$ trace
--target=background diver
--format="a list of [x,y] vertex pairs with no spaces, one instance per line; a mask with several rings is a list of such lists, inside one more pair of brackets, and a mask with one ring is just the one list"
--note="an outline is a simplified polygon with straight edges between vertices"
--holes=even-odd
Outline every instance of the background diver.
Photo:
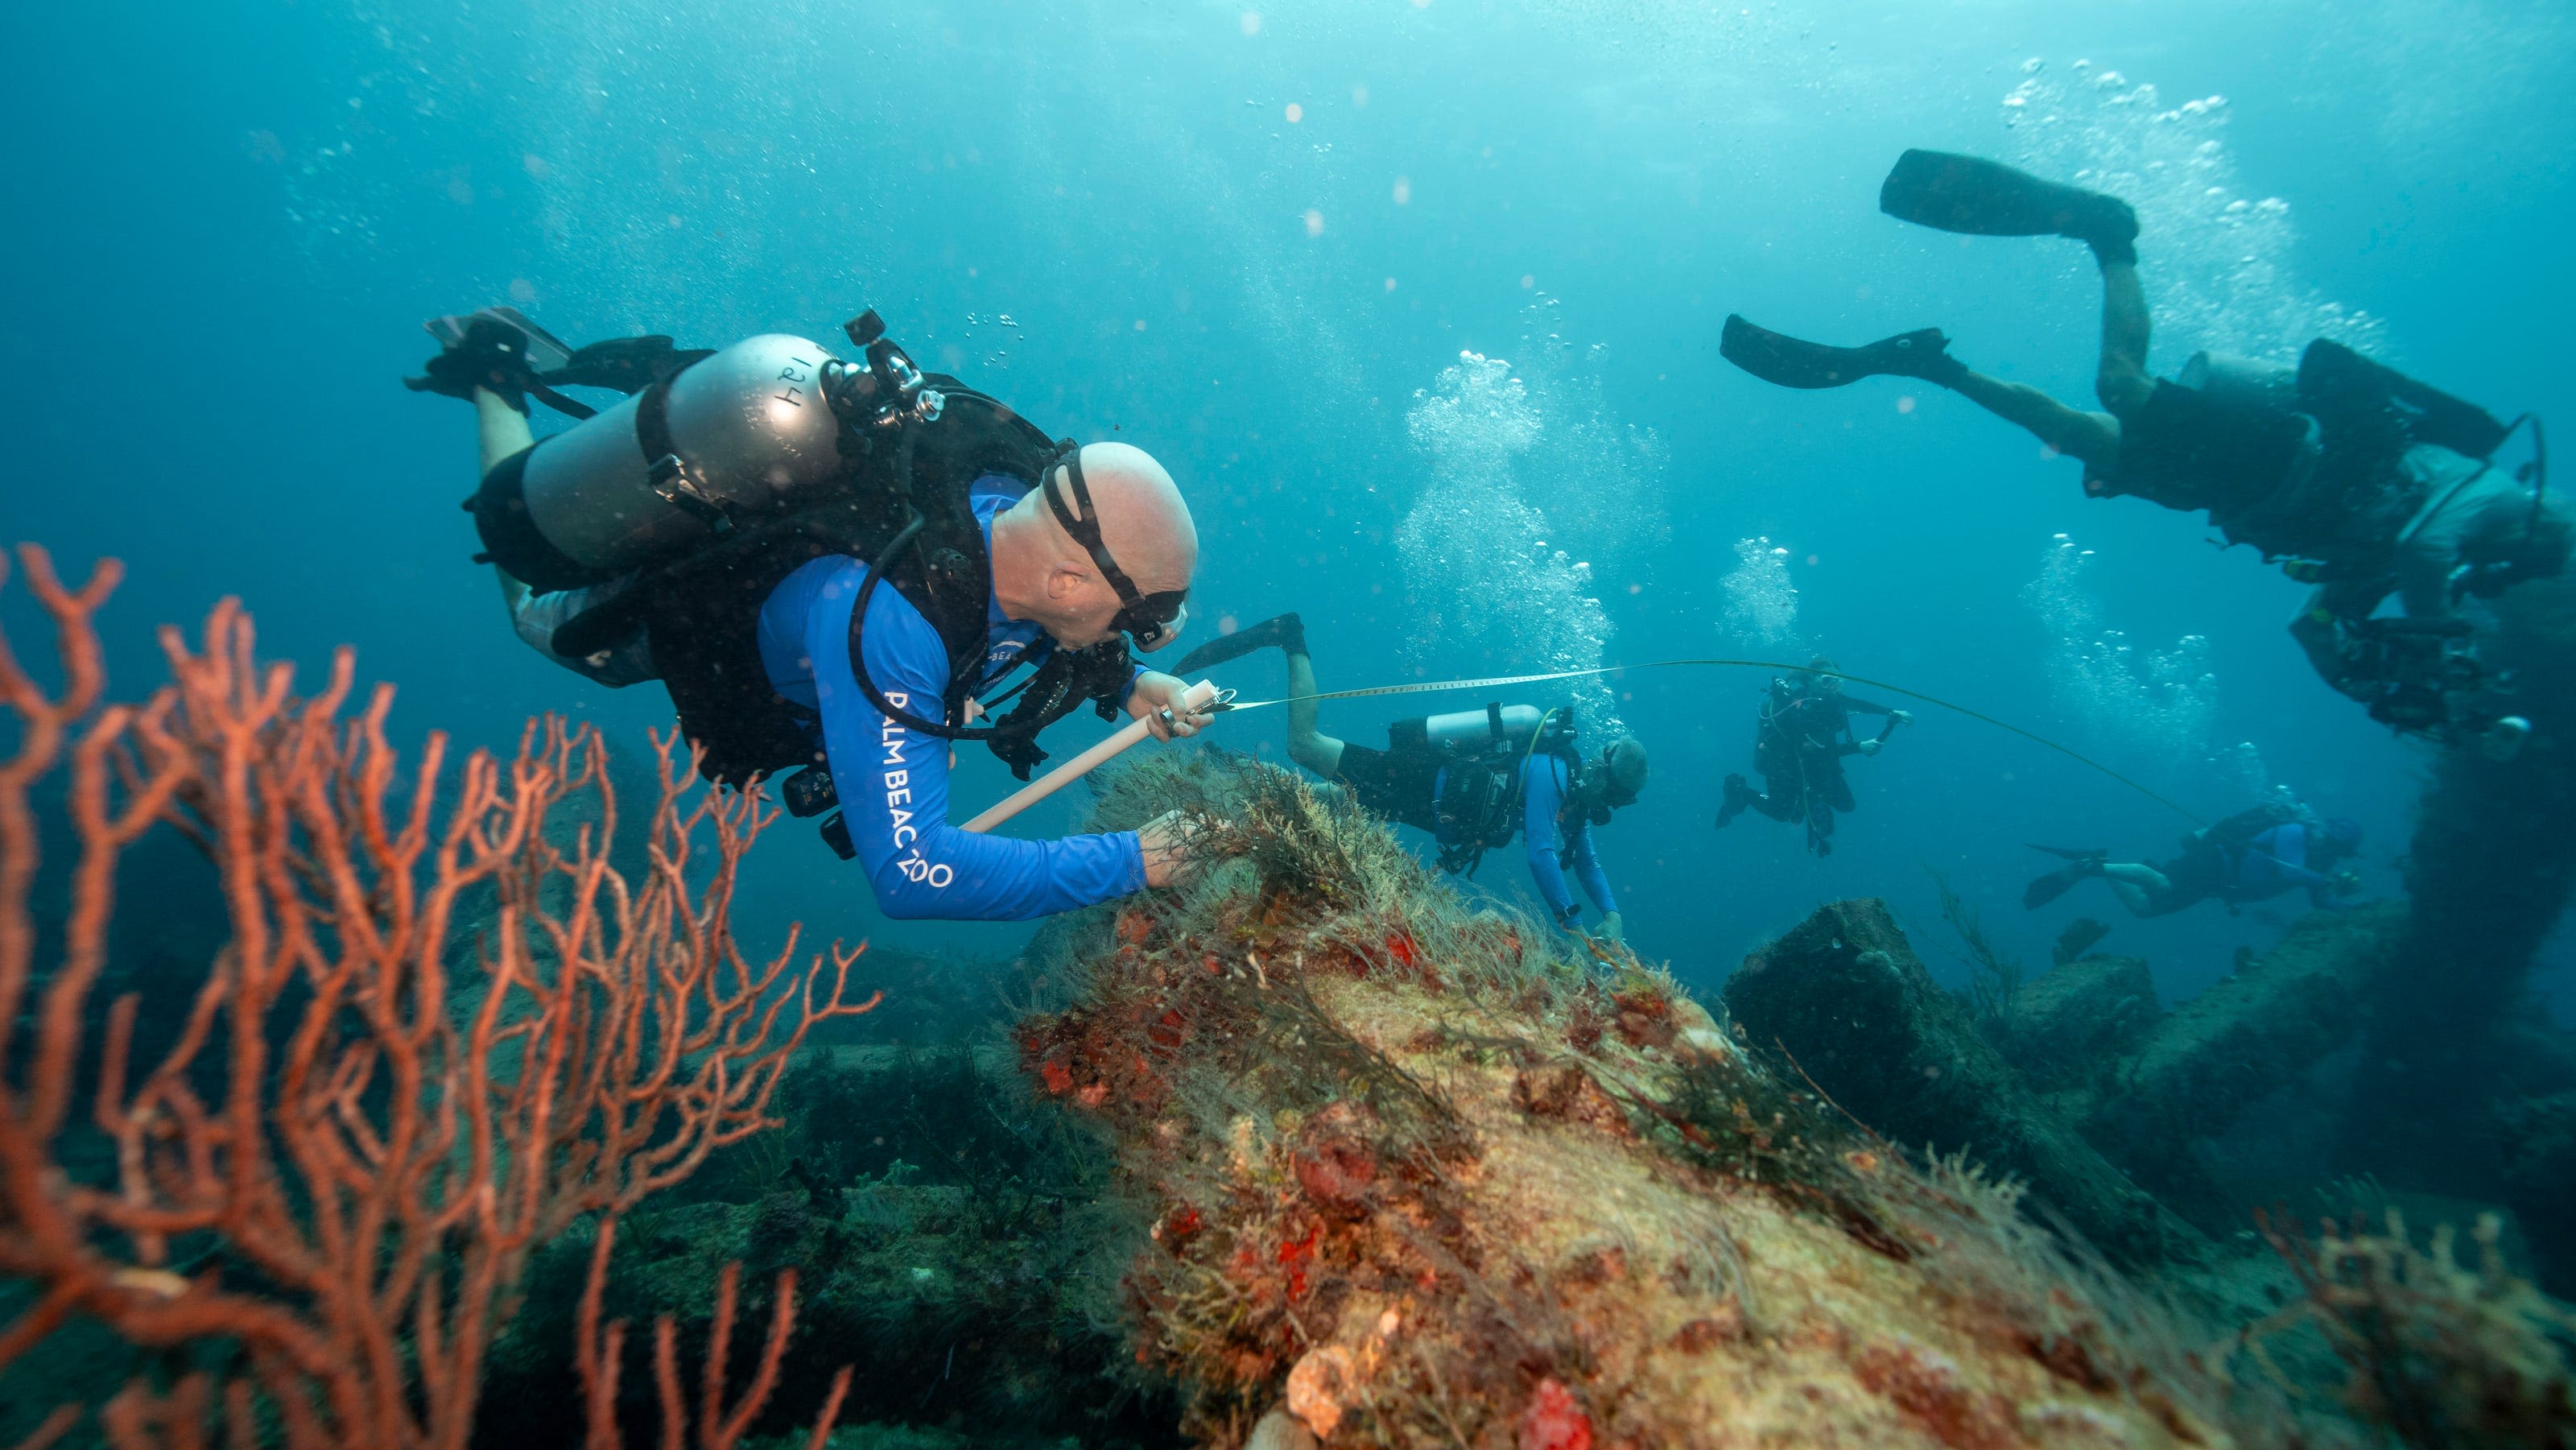
[[[794,770],[782,793],[795,815],[840,808],[823,823],[825,841],[862,863],[889,917],[1013,920],[1069,910],[1172,880],[1188,866],[1186,834],[1174,815],[1132,831],[1034,841],[967,833],[947,823],[952,740],[984,739],[1023,775],[1040,758],[1035,731],[1088,700],[1149,720],[1158,737],[1194,734],[1202,720],[1177,709],[1183,682],[1132,663],[1125,638],[1151,651],[1179,632],[1198,547],[1189,509],[1168,474],[1144,451],[1120,444],[1057,445],[989,397],[913,367],[870,312],[847,328],[866,363],[844,364],[807,339],[767,334],[719,351],[677,350],[666,337],[620,339],[572,350],[509,308],[430,322],[444,349],[409,386],[474,402],[480,425],[482,485],[468,502],[521,638],[550,658],[611,687],[660,678],[709,778],[739,787]],[[975,728],[987,693],[1023,666],[1033,669],[1009,717]],[[584,422],[536,441],[525,401],[532,392]],[[596,413],[556,388],[611,387],[630,396]]]
[[1624,940],[1624,920],[1597,856],[1591,829],[1636,800],[1648,775],[1647,751],[1632,736],[1615,740],[1587,762],[1578,755],[1570,710],[1514,705],[1414,718],[1391,724],[1384,751],[1323,735],[1319,726],[1318,685],[1298,614],[1287,613],[1206,642],[1179,663],[1186,675],[1275,644],[1287,655],[1289,750],[1294,762],[1351,793],[1355,802],[1376,815],[1432,834],[1442,869],[1472,875],[1484,852],[1523,835],[1531,876],[1556,925],[1577,932],[1582,910],[1566,880],[1570,873],[1602,913],[1596,934],[1614,943]]
[[2066,858],[2069,864],[2033,880],[2025,890],[2024,905],[2031,910],[2047,904],[2084,879],[2102,877],[2134,916],[2164,916],[2215,896],[2233,909],[2303,887],[2319,909],[2362,889],[2358,875],[2334,866],[2358,853],[2363,835],[2360,823],[2346,818],[2318,819],[2304,805],[2285,797],[2239,813],[2184,838],[2179,855],[2157,865],[2107,861],[2107,852],[2033,847]]
[[[1720,351],[1745,370],[1781,386],[1828,389],[1880,374],[1918,378],[1958,392],[2084,465],[2084,488],[2094,496],[2135,495],[2176,511],[2205,510],[2231,543],[2250,544],[2318,588],[2292,623],[2292,632],[2327,682],[2397,728],[2450,738],[2482,733],[2491,752],[2509,753],[2527,732],[2468,652],[2461,600],[2562,570],[2576,536],[2576,513],[2547,492],[2536,418],[2534,462],[2508,474],[2490,462],[2515,426],[2325,339],[2310,343],[2296,368],[2201,352],[2171,381],[2146,371],[2151,316],[2137,270],[2135,213],[2118,197],[2056,183],[1981,158],[1910,149],[1886,177],[1879,204],[1888,215],[1950,232],[1998,236],[2062,236],[2086,242],[2098,259],[2105,289],[2096,395],[2107,412],[2080,411],[2032,387],[1980,374],[1948,354],[1945,334],[1930,327],[1851,349],[1801,341],[1729,316]],[[2392,592],[2403,601],[2405,622],[2370,618]]]
[[[1850,812],[1857,806],[1841,762],[1849,754],[1876,755],[1895,726],[1912,721],[1912,713],[1848,696],[1832,660],[1818,656],[1805,671],[1771,681],[1758,712],[1754,764],[1765,779],[1765,792],[1754,793],[1743,774],[1729,774],[1724,781],[1725,797],[1713,824],[1721,829],[1749,807],[1774,820],[1805,822],[1807,846],[1819,856],[1831,854],[1836,812]],[[1859,739],[1850,727],[1853,713],[1880,715],[1888,720],[1876,737]]]

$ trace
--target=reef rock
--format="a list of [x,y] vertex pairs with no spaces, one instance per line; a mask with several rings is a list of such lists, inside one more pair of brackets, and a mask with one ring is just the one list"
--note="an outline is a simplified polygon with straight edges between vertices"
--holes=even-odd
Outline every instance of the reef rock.
[[2235,973],[2166,1015],[2117,1066],[2117,1080],[2093,1095],[2080,1116],[2084,1135],[2133,1176],[2184,1208],[2242,1221],[2242,1212],[2212,1203],[2192,1145],[2227,1128],[2245,1108],[2299,1077],[2357,1032],[2370,985],[2389,957],[2405,908],[2398,902],[2343,911],[2311,913],[2296,921],[2272,951],[2249,958]]
[[[1951,1160],[1914,1161],[1780,1074],[1660,973],[1624,956],[1574,961],[1546,927],[1467,908],[1376,824],[1265,766],[1179,752],[1131,770],[1105,789],[1096,824],[1124,829],[1179,803],[1236,857],[1183,888],[1092,911],[1046,933],[1042,951],[1064,967],[1068,1005],[1024,1019],[1019,1044],[1033,1083],[1116,1146],[1115,1188],[1148,1216],[1124,1284],[1139,1373],[1181,1387],[1187,1433],[1208,1446],[1680,1447],[1760,1444],[1987,1447],[2244,1444],[2225,1383],[2177,1329],[2068,1255],[2016,1210],[2016,1193]],[[1812,955],[1848,982],[1863,970],[1905,982],[1852,1007],[1874,1013],[1907,1006],[1970,1048],[1963,1026],[1915,998],[1920,969],[1887,927],[1856,949],[1852,927]],[[2153,1213],[2096,1160],[2096,1215],[2152,1234]],[[2066,1183],[2072,1147],[2015,1145]],[[1777,954],[1751,976],[1795,974],[1802,959]],[[2010,1083],[1988,1050],[1980,1080]]]
[[2160,1016],[2151,972],[2145,959],[2128,956],[2094,955],[2064,961],[2034,980],[2020,985],[2004,1008],[2000,1047],[2031,1084],[2046,1091],[2080,1086],[2115,1059],[2132,1053]]
[[[2198,1251],[2198,1235],[2142,1191],[2031,1090],[2011,1064],[1977,1032],[1963,1005],[1933,981],[1880,900],[1867,898],[1827,904],[1796,928],[1748,957],[1724,989],[1727,1007],[1755,1045],[1779,1047],[1847,1112],[1894,1141],[1961,1153],[2029,1182],[2033,1195],[2104,1252],[2133,1264]],[[2080,1003],[2033,1021],[2076,1021]]]

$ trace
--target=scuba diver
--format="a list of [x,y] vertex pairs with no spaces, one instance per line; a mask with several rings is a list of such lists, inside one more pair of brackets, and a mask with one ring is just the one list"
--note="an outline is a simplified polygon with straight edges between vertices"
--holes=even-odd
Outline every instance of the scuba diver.
[[[709,780],[738,788],[790,770],[781,792],[791,814],[820,815],[825,842],[861,862],[887,916],[1022,921],[1178,880],[1192,866],[1186,830],[1175,813],[1137,830],[1036,842],[968,833],[948,823],[952,741],[983,740],[1024,779],[1043,756],[1034,734],[1089,699],[1107,719],[1123,708],[1162,739],[1195,734],[1204,721],[1182,706],[1183,682],[1136,666],[1126,646],[1156,650],[1180,631],[1198,547],[1190,511],[1169,475],[1144,451],[1121,444],[1056,443],[1000,403],[945,376],[920,373],[870,310],[844,329],[865,360],[848,364],[805,338],[763,334],[721,350],[681,350],[659,335],[569,348],[509,307],[429,322],[443,350],[408,387],[473,402],[480,422],[482,482],[467,503],[521,638],[553,660],[610,687],[659,678]],[[531,434],[529,395],[580,421],[542,441]],[[560,393],[560,387],[607,387],[628,396],[600,411]],[[1018,704],[996,722],[975,723],[1014,694]]]
[[2033,880],[2025,890],[2024,907],[2037,910],[2086,878],[2102,877],[2135,917],[2173,914],[2212,896],[2226,902],[2231,910],[2303,887],[2319,909],[2362,889],[2358,875],[2334,865],[2358,854],[2363,834],[2360,823],[2346,818],[2318,819],[2301,803],[2284,798],[2246,810],[2183,838],[2181,854],[2158,865],[2108,861],[2106,851],[2033,846],[2037,850],[2065,858],[2069,864]]
[[[1756,718],[1755,765],[1765,779],[1765,791],[1756,794],[1742,774],[1729,774],[1724,781],[1725,798],[1713,824],[1722,829],[1749,807],[1778,822],[1804,821],[1807,846],[1819,856],[1831,854],[1836,812],[1850,813],[1857,806],[1841,762],[1848,755],[1876,756],[1895,727],[1913,721],[1912,713],[1848,696],[1832,660],[1818,655],[1803,672],[1771,681]],[[1887,722],[1875,738],[1858,738],[1849,723],[1853,713],[1883,716]]]
[[1275,644],[1288,660],[1288,753],[1297,764],[1350,793],[1360,807],[1433,836],[1442,870],[1472,876],[1486,851],[1523,835],[1531,877],[1557,926],[1580,933],[1581,907],[1567,883],[1569,871],[1602,913],[1594,934],[1616,943],[1624,940],[1624,920],[1596,853],[1591,829],[1636,800],[1648,775],[1648,753],[1632,736],[1615,740],[1587,762],[1579,754],[1570,707],[1502,706],[1421,717],[1390,724],[1384,751],[1321,734],[1317,682],[1299,616],[1290,612],[1207,642],[1183,659],[1176,669],[1187,675]]
[[[1944,332],[1929,327],[1851,349],[1806,342],[1728,317],[1720,352],[1754,376],[1791,388],[1834,388],[1879,374],[1915,378],[1956,391],[2084,465],[2084,489],[2097,498],[2132,494],[2178,512],[2205,510],[2231,543],[2249,544],[2316,589],[2292,624],[2293,633],[2327,682],[2397,729],[2452,740],[2478,736],[2492,754],[2510,755],[2531,726],[2506,710],[2505,680],[2480,666],[2466,639],[2473,629],[2458,607],[2469,594],[2491,598],[2519,580],[2558,574],[2576,541],[2576,512],[2546,492],[2545,443],[2533,416],[2534,460],[2509,474],[2492,461],[2516,427],[2329,340],[2311,342],[2295,368],[2201,352],[2171,381],[2147,373],[2150,313],[2137,270],[2137,220],[2127,202],[1974,157],[1909,149],[1885,178],[1879,207],[1897,219],[1967,235],[2071,237],[2092,248],[2104,279],[2105,310],[2096,391],[2106,413],[2071,408],[2035,388],[1981,374],[1949,355]],[[2404,604],[2404,620],[2372,618],[2392,592]]]

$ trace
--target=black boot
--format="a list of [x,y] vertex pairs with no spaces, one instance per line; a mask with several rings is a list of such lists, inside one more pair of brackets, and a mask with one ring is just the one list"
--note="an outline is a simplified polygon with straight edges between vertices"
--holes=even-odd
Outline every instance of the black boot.
[[1291,654],[1307,654],[1300,616],[1294,612],[1288,612],[1207,641],[1192,651],[1173,666],[1174,674],[1186,674],[1240,658],[1264,647],[1276,646]]

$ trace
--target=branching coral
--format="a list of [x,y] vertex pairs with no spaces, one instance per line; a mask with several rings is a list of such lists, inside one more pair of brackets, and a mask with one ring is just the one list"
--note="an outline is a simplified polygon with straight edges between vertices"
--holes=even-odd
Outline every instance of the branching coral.
[[2244,1342],[2256,1359],[2286,1384],[2267,1346],[2300,1324],[2316,1328],[2348,1374],[2343,1392],[2350,1406],[2415,1450],[2576,1445],[2576,1374],[2571,1374],[2567,1347],[2576,1341],[2576,1316],[2509,1271],[2500,1248],[2501,1220],[2482,1214],[2473,1230],[2479,1261],[2473,1268],[2457,1262],[2453,1226],[2437,1226],[2426,1248],[2417,1248],[2398,1209],[2390,1207],[2376,1233],[2355,1213],[2347,1230],[2329,1217],[2311,1238],[2295,1225],[2263,1217],[2263,1235],[2296,1275],[2304,1297],[2245,1333]]
[[[80,1312],[147,1348],[226,1338],[250,1376],[221,1389],[228,1408],[258,1402],[290,1445],[463,1446],[488,1346],[533,1249],[582,1215],[613,1217],[694,1171],[712,1150],[772,1126],[767,1106],[790,1057],[815,1022],[868,1010],[846,996],[855,950],[797,965],[796,942],[756,964],[734,945],[728,909],[741,859],[774,814],[755,797],[689,796],[690,763],[664,739],[647,879],[628,883],[606,861],[616,808],[597,731],[532,723],[513,762],[474,753],[441,817],[447,742],[436,734],[407,766],[385,740],[389,687],[347,719],[353,660],[343,650],[321,695],[297,698],[290,667],[256,663],[250,621],[229,600],[215,609],[198,650],[162,632],[174,682],[139,707],[107,705],[94,617],[118,579],[111,563],[74,591],[27,548],[26,580],[54,623],[64,685],[50,694],[1,647],[0,692],[18,728],[0,768],[0,1269],[39,1291],[0,1333],[0,1366]],[[113,1182],[85,1182],[57,1167],[92,1045],[89,997],[104,964],[120,854],[164,820],[196,838],[217,867],[234,934],[189,1009],[176,1046],[135,1080],[136,999],[118,1000],[96,1045],[90,1121],[113,1148]],[[64,765],[76,852],[60,960],[39,966],[29,897],[40,850],[32,791]],[[166,1399],[137,1384],[108,1423],[122,1438],[190,1443],[214,1387],[190,1380]],[[450,972],[462,902],[487,887],[498,904],[467,980]],[[580,796],[596,796],[599,828],[549,834],[549,818]]]

